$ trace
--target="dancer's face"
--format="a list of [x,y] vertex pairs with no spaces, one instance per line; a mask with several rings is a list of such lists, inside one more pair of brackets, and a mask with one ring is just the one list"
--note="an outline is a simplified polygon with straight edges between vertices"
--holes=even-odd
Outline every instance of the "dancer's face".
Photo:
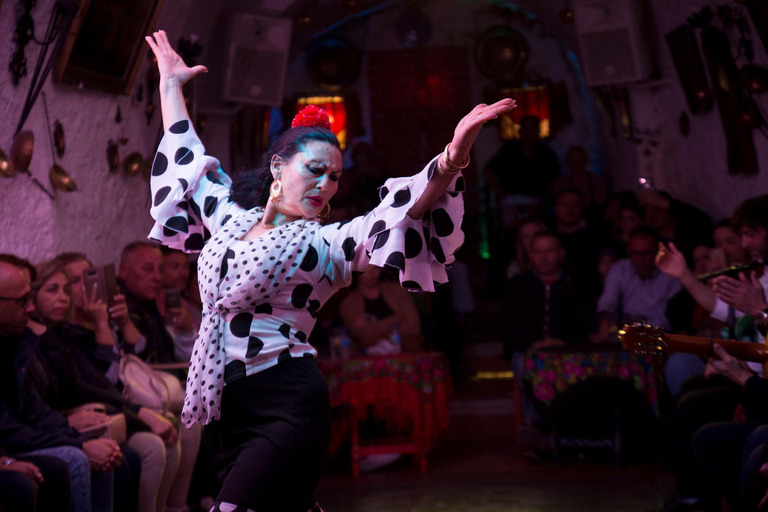
[[316,141],[310,141],[305,146],[304,151],[297,152],[293,157],[286,161],[277,156],[273,157],[271,165],[272,175],[280,178],[282,185],[282,197],[275,204],[279,212],[289,217],[310,219],[317,217],[338,189],[338,184],[342,171],[342,158],[340,150],[334,146],[324,142]]

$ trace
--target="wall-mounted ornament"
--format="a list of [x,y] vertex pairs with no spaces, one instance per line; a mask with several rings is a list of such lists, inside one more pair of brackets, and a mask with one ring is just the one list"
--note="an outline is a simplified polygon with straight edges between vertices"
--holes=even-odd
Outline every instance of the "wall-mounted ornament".
[[666,39],[690,110],[693,115],[710,111],[713,105],[712,93],[707,79],[698,44],[693,31],[688,25],[682,25],[665,35]]
[[417,7],[409,7],[400,15],[395,24],[395,28],[398,38],[403,45],[407,47],[414,47],[423,46],[431,40],[432,30],[432,23],[430,19],[422,10]]
[[77,190],[77,185],[64,169],[57,164],[54,164],[49,171],[49,178],[54,189],[66,192],[71,192]]
[[28,130],[25,130],[18,133],[13,140],[10,152],[10,158],[16,171],[21,172],[27,172],[31,161],[34,149],[34,135],[32,131]]
[[514,82],[523,72],[527,61],[529,50],[526,42],[522,35],[510,27],[498,25],[485,30],[477,39],[475,43],[475,61],[480,71],[487,76],[500,82]]
[[118,145],[115,141],[110,139],[108,142],[108,146],[106,152],[109,169],[110,172],[115,173],[118,171],[119,165],[119,156]]
[[745,88],[752,94],[760,94],[768,91],[768,71],[765,67],[754,64],[748,64],[739,69],[739,76]]
[[354,44],[347,39],[337,35],[328,35],[313,40],[307,45],[306,54],[306,65],[312,77],[319,85],[334,88],[342,87],[350,85],[358,78],[362,65],[362,53]]
[[126,175],[130,176],[134,176],[141,173],[142,169],[144,165],[144,160],[140,152],[133,152],[126,157],[123,162],[123,169]]
[[0,149],[0,177],[9,178],[15,177],[16,172],[10,159],[2,149]]
[[558,18],[560,22],[564,24],[571,25],[574,23],[574,12],[570,5],[570,0],[566,0],[563,8],[558,13]]
[[57,155],[60,158],[64,156],[66,148],[65,137],[64,130],[62,125],[58,120],[54,122],[54,130],[53,134],[54,138],[54,143]]
[[66,192],[71,192],[77,190],[77,185],[67,172],[61,166],[56,163],[56,146],[54,142],[55,137],[51,133],[53,127],[50,122],[46,96],[44,91],[42,93],[43,104],[48,138],[51,151],[51,158],[53,162],[52,166],[49,171],[49,179],[55,191],[60,190]]
[[728,36],[716,27],[710,25],[703,28],[701,36],[704,56],[709,69],[714,97],[717,102],[727,146],[727,158],[728,170],[732,173],[755,174],[759,169],[755,148],[751,131],[751,127],[760,122],[760,118],[755,116],[757,110],[741,87],[739,72],[734,62]]

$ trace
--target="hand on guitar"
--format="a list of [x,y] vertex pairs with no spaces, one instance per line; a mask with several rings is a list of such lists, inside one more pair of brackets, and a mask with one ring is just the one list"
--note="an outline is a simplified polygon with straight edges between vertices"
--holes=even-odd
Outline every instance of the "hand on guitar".
[[751,271],[749,279],[743,273],[739,274],[739,279],[735,279],[728,276],[719,276],[713,280],[713,289],[717,297],[733,307],[737,310],[753,316],[768,308],[768,303],[766,303],[764,291],[755,273]]
[[743,387],[748,379],[753,375],[747,364],[733,357],[719,344],[714,344],[713,349],[718,358],[709,357],[707,361],[707,365],[705,369],[705,377],[709,379],[716,374],[720,374],[728,378]]

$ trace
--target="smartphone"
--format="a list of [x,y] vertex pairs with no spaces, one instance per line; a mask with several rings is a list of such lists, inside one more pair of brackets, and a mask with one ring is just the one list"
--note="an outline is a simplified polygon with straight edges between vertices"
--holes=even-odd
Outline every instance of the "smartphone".
[[655,189],[654,182],[652,177],[639,177],[638,182],[643,189]]
[[114,298],[119,292],[116,279],[115,268],[113,264],[109,264],[102,267],[87,268],[83,272],[83,280],[85,292],[89,298],[94,286],[96,286],[96,298],[99,299],[109,307],[113,306],[115,302]]
[[164,292],[164,302],[166,310],[168,309],[181,308],[181,291],[176,288],[167,288]]

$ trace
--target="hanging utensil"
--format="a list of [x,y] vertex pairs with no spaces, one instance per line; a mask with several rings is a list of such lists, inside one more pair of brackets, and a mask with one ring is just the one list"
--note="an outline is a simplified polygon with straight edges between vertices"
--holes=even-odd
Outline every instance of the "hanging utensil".
[[64,157],[66,147],[65,138],[63,127],[61,123],[58,120],[54,122],[54,133],[53,133],[56,152],[59,158]]
[[68,174],[63,168],[54,163],[49,172],[49,177],[54,189],[70,192],[77,190],[77,186],[73,179]]
[[118,144],[113,140],[109,140],[107,149],[106,153],[109,167],[109,171],[113,173],[117,172],[119,167],[119,159]]
[[56,163],[55,147],[53,138],[51,134],[51,126],[49,118],[46,95],[43,90],[42,95],[44,111],[46,122],[46,130],[48,135],[51,152],[51,156],[53,164],[49,171],[49,178],[54,190],[61,190],[67,192],[71,192],[78,189],[75,182],[63,168]]
[[140,152],[133,152],[126,157],[123,162],[123,168],[125,173],[129,176],[134,176],[140,173],[144,165],[144,159]]
[[34,134],[29,130],[25,130],[18,133],[13,139],[10,154],[10,158],[16,171],[21,172],[27,172],[32,158],[34,146]]
[[0,177],[11,178],[15,177],[16,173],[13,164],[11,160],[1,148],[0,150]]

